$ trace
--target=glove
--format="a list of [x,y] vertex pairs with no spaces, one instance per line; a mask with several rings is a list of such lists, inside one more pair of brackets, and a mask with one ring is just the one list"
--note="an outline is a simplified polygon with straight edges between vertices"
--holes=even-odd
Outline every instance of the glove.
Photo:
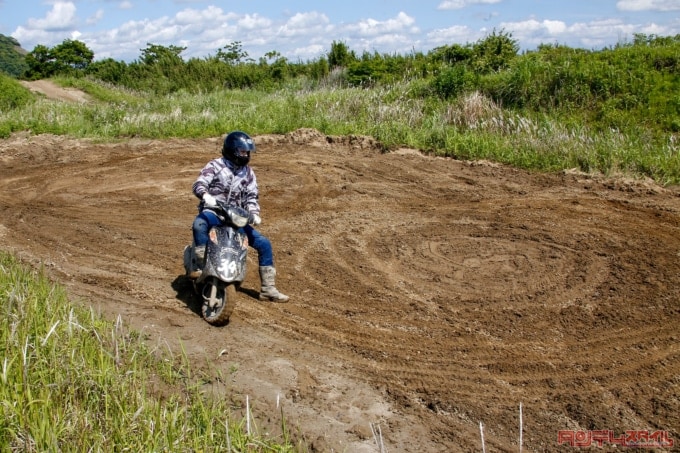
[[215,197],[208,193],[205,193],[202,198],[204,202],[205,207],[209,207],[208,208],[217,206],[217,201]]
[[254,213],[251,213],[249,217],[249,224],[256,226],[260,224],[261,223],[261,219],[259,215]]

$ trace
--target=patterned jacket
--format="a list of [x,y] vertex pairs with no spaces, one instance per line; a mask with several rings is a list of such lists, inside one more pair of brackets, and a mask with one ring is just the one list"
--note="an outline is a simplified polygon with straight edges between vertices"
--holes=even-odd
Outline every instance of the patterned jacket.
[[227,203],[232,206],[239,206],[254,214],[260,214],[258,187],[255,174],[250,166],[237,167],[234,163],[224,158],[219,158],[210,161],[201,171],[192,188],[193,192],[201,201],[198,209],[203,210],[202,196],[207,192],[219,200]]

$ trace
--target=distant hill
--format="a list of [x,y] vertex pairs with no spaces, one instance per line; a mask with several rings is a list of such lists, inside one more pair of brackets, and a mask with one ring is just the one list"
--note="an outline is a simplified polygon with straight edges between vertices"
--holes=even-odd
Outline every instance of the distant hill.
[[28,67],[25,61],[25,56],[28,52],[22,48],[19,42],[14,38],[0,34],[0,70],[4,72],[12,77],[17,78],[24,74]]

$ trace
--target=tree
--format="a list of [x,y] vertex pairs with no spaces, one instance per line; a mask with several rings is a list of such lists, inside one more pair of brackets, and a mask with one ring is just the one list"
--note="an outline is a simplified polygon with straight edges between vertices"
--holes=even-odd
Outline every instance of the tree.
[[310,72],[310,76],[315,80],[320,80],[329,75],[329,67],[327,59],[322,57],[316,61],[310,62],[309,67]]
[[270,66],[270,72],[273,79],[278,81],[282,81],[287,77],[288,73],[288,62],[286,58],[281,55],[278,51],[268,51],[261,60],[261,62],[266,64],[267,60],[273,61]]
[[119,84],[124,81],[127,69],[126,63],[122,61],[117,61],[110,58],[94,62],[87,67],[86,74],[91,75],[101,80],[115,84]]
[[507,33],[502,30],[498,32],[494,29],[490,35],[474,44],[472,50],[475,68],[482,73],[498,71],[508,67],[510,63],[517,55],[519,48],[517,40],[513,39],[511,33]]
[[165,65],[174,65],[184,63],[180,55],[187,48],[172,45],[167,47],[165,46],[149,43],[147,43],[147,48],[141,50],[142,53],[141,58],[141,63],[148,65],[153,65],[161,63]]
[[33,50],[26,55],[26,62],[28,66],[28,70],[26,72],[26,76],[31,79],[36,79],[49,77],[55,73],[57,67],[51,54],[50,50],[47,46],[39,44],[35,46]]
[[473,52],[470,45],[462,46],[458,44],[454,44],[452,45],[446,45],[437,47],[431,51],[429,55],[432,60],[438,62],[442,62],[449,65],[453,65],[457,63],[467,62],[471,59]]
[[340,67],[347,67],[351,63],[357,60],[357,58],[354,52],[349,50],[348,46],[342,42],[333,41],[330,52],[328,54],[328,63],[331,68]]
[[217,58],[222,61],[229,65],[235,65],[241,63],[248,57],[248,53],[242,49],[241,41],[236,41],[222,48],[218,49]]
[[70,68],[78,70],[86,69],[88,65],[92,63],[95,54],[82,41],[66,39],[60,44],[51,49],[51,55],[59,70]]
[[32,52],[26,55],[26,62],[28,66],[26,73],[27,77],[34,79],[50,77],[58,73],[71,73],[74,71],[84,71],[92,62],[95,54],[81,41],[67,39],[60,44],[51,49],[43,45],[36,45]]

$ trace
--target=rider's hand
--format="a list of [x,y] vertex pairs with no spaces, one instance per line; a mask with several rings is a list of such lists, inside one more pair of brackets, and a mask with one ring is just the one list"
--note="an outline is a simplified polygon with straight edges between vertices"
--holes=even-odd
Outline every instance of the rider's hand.
[[250,215],[249,222],[251,225],[256,226],[260,224],[261,223],[261,219],[259,215],[254,213],[251,213]]
[[204,202],[205,207],[209,207],[208,208],[217,206],[217,201],[215,197],[208,193],[205,193],[202,198]]

